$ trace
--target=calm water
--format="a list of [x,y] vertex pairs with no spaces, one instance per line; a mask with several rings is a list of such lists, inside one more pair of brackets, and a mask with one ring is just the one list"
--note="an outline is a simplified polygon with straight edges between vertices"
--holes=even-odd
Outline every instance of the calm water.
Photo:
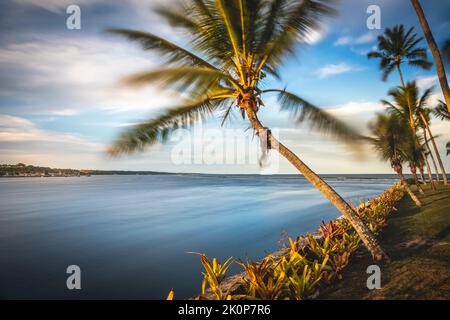
[[[300,176],[222,176],[200,175],[153,175],[149,176],[98,176],[78,178],[0,178],[0,298],[122,298],[163,299],[173,287],[177,298],[186,298],[200,291],[201,271],[198,256],[186,252],[204,252],[222,259],[231,256],[238,258],[260,258],[267,252],[277,250],[283,229],[294,236],[316,229],[321,221],[338,217],[338,212]],[[345,197],[356,203],[361,199],[379,194],[396,180],[391,176],[364,177],[360,176],[333,176],[326,180]],[[66,290],[66,267],[73,264],[80,265],[82,274],[82,291]]]

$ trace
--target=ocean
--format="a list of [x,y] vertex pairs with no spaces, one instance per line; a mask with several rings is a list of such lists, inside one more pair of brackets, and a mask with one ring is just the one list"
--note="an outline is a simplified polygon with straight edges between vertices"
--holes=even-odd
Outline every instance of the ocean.
[[[63,178],[0,178],[0,299],[164,299],[170,290],[174,289],[176,298],[187,298],[199,293],[202,279],[199,256],[191,252],[205,253],[222,261],[231,256],[237,259],[258,259],[280,247],[288,234],[293,237],[315,230],[322,220],[328,221],[339,216],[339,212],[300,175],[261,176],[257,175],[159,175],[73,177]],[[397,181],[394,175],[326,175],[326,180],[342,195],[354,204],[377,195]],[[66,284],[67,276],[66,270],[69,265],[78,265],[81,271],[81,290],[68,290]],[[235,265],[230,272],[236,272],[240,269]]]

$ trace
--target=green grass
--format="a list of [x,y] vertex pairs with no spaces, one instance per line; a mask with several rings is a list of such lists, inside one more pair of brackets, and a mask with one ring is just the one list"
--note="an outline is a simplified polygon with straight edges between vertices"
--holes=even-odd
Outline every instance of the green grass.
[[441,187],[435,192],[425,188],[425,195],[418,196],[423,204],[421,209],[415,207],[411,200],[407,196],[398,204],[398,212],[390,216],[388,220],[388,225],[381,234],[381,243],[392,259],[390,263],[381,265],[381,274],[382,290],[369,290],[366,286],[366,282],[369,275],[365,272],[368,266],[374,264],[367,252],[363,249],[358,252],[344,271],[342,280],[335,283],[321,294],[320,299],[450,299],[450,188]]

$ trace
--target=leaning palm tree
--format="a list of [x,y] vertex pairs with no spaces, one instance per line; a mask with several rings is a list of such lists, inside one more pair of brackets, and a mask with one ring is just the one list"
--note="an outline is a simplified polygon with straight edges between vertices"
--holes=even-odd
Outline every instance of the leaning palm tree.
[[318,29],[321,18],[334,13],[329,1],[319,0],[270,0],[266,1],[252,0],[191,0],[175,8],[161,8],[157,11],[173,26],[184,31],[190,48],[182,47],[154,34],[138,31],[117,29],[110,31],[138,42],[146,49],[158,52],[167,58],[166,64],[158,70],[147,71],[127,78],[127,84],[160,83],[163,87],[180,91],[188,100],[154,118],[133,127],[119,136],[108,152],[113,156],[140,151],[160,141],[164,141],[173,130],[181,126],[188,127],[196,120],[205,118],[218,110],[225,110],[225,118],[235,109],[248,119],[260,141],[270,149],[276,150],[303,174],[305,178],[325,196],[349,221],[357,232],[375,260],[388,259],[376,239],[352,207],[330,186],[307,166],[304,162],[272,135],[269,129],[262,124],[258,117],[258,110],[264,106],[263,99],[266,94],[276,93],[282,110],[291,111],[299,122],[308,120],[313,127],[333,134],[343,139],[352,139],[360,135],[329,114],[296,95],[283,89],[263,89],[264,80],[268,74],[279,78],[278,70],[285,58],[294,52],[299,40],[304,42],[312,30]]
[[[425,142],[424,149],[424,154],[426,158],[430,157],[434,170],[435,173],[436,171],[436,178],[437,184],[440,184],[440,178],[438,170],[438,167],[433,154],[430,147],[429,140],[430,140],[428,136],[426,128],[422,124],[423,136]],[[432,186],[433,188],[433,183]]]
[[[429,125],[429,116],[430,111],[427,107],[427,104],[432,91],[432,89],[428,89],[419,97],[419,90],[415,82],[414,82],[409,82],[403,87],[398,87],[389,91],[388,95],[393,99],[393,103],[383,100],[382,101],[383,104],[387,105],[389,110],[396,113],[403,118],[410,128],[414,136],[416,136],[419,127],[423,127],[430,136],[433,144],[435,153],[438,160],[445,184],[447,184],[447,180],[444,166],[441,159]],[[439,172],[436,165],[435,169],[438,182],[440,182]],[[434,163],[434,158],[430,152]]]
[[433,35],[420,3],[418,0],[410,0],[415,10],[422,28],[430,49],[433,55],[435,61],[437,73],[439,78],[439,80],[449,112],[450,112],[450,90],[443,62],[442,61],[441,55]]
[[390,162],[391,166],[398,175],[405,190],[413,201],[418,207],[421,207],[421,203],[415,194],[411,190],[403,174],[403,169],[402,164],[408,158],[405,151],[405,137],[413,135],[412,134],[408,127],[404,125],[404,120],[392,113],[387,114],[378,114],[375,120],[370,125],[372,136],[371,141],[375,149],[379,154],[382,160]]
[[400,66],[404,63],[410,66],[416,66],[428,70],[433,66],[427,59],[427,52],[425,48],[416,47],[423,38],[418,37],[414,32],[414,28],[412,27],[405,32],[405,29],[403,25],[398,25],[391,28],[386,28],[384,34],[378,37],[378,44],[377,51],[368,52],[368,58],[370,59],[375,58],[380,59],[380,68],[382,71],[382,80],[386,81],[391,73],[396,69],[398,71],[402,86],[405,86],[403,74]]

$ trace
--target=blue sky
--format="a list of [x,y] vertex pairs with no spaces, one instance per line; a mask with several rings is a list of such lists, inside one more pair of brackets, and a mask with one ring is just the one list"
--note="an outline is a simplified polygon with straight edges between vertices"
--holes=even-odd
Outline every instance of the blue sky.
[[[126,75],[158,66],[159,58],[152,54],[142,51],[135,45],[104,33],[107,27],[121,27],[145,30],[184,44],[183,36],[170,28],[149,9],[160,1],[125,0],[121,1],[90,0],[7,0],[0,3],[0,81],[0,163],[25,163],[58,167],[222,173],[258,173],[262,170],[256,161],[225,164],[203,161],[193,164],[181,164],[173,160],[174,147],[184,148],[190,141],[174,142],[157,147],[146,153],[114,160],[106,158],[103,151],[119,132],[132,124],[147,118],[176,103],[173,94],[156,88],[125,88],[118,83]],[[409,0],[342,0],[338,6],[339,16],[325,20],[321,31],[311,34],[308,45],[299,44],[296,57],[287,59],[281,73],[282,82],[268,81],[266,86],[287,88],[348,122],[362,132],[366,132],[367,122],[383,108],[378,100],[386,98],[387,90],[400,83],[394,72],[387,82],[382,82],[377,61],[369,61],[365,55],[376,45],[376,37],[387,27],[391,27],[398,23],[415,27],[418,34],[423,34]],[[362,156],[340,142],[309,130],[308,126],[298,126],[289,119],[289,114],[279,113],[275,97],[269,97],[261,114],[264,124],[272,128],[279,138],[318,173],[390,173],[389,165],[380,161],[368,147]],[[450,37],[450,1],[429,0],[422,3],[438,44]],[[207,141],[194,137],[188,145],[221,145],[225,129],[241,135],[237,139],[247,143],[236,146],[238,152],[256,153],[258,146],[250,131],[240,131],[249,125],[237,119],[231,124],[227,124],[223,131],[206,133],[218,136]],[[422,89],[436,84],[433,100],[441,98],[435,70],[425,71],[404,67],[407,80],[417,79]],[[78,4],[81,9],[82,30],[67,30],[65,9],[71,4]],[[366,24],[368,5],[378,5],[381,9],[382,30],[368,30]],[[447,124],[435,120],[432,129],[439,135],[438,142],[442,152],[446,141],[450,141],[450,131]],[[273,173],[295,173],[289,164],[272,154],[271,159],[278,164]],[[202,127],[211,130],[219,127],[221,120],[217,114]],[[450,172],[450,161],[446,157],[445,164]]]

